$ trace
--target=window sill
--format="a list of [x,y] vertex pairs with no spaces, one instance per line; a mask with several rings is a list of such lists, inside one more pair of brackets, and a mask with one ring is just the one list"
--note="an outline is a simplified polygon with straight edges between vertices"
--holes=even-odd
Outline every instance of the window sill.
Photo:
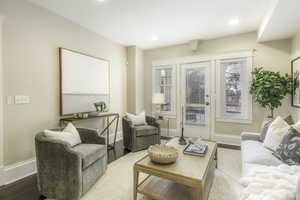
[[230,119],[220,118],[216,118],[216,122],[221,122],[232,123],[247,124],[252,124],[253,122],[252,120],[246,119]]

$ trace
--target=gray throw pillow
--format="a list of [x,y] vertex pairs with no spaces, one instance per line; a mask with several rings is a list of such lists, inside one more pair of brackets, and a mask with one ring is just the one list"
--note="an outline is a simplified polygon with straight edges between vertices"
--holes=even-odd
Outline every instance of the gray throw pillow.
[[289,130],[288,134],[284,137],[281,143],[277,148],[273,155],[285,163],[289,165],[300,165],[300,133],[295,129],[291,127]]
[[[274,120],[275,119],[265,119],[262,124],[261,128],[260,141],[263,142],[265,140],[266,134],[268,130],[269,127]],[[294,121],[291,115],[289,115],[285,117],[284,120],[290,125],[294,124]]]

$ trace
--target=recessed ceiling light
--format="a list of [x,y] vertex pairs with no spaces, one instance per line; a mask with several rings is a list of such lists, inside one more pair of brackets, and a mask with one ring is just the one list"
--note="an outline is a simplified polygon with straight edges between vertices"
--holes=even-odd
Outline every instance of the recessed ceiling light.
[[153,41],[157,41],[158,39],[158,37],[157,36],[153,36],[152,39]]
[[96,1],[101,3],[105,1],[106,0],[96,0]]
[[228,23],[228,24],[232,26],[237,25],[241,24],[240,23],[240,19],[236,18],[231,19]]

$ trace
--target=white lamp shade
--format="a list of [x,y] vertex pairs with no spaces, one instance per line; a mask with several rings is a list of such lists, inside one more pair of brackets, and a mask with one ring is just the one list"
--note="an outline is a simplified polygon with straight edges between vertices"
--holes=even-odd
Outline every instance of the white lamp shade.
[[165,97],[163,93],[154,93],[152,97],[152,104],[165,104]]

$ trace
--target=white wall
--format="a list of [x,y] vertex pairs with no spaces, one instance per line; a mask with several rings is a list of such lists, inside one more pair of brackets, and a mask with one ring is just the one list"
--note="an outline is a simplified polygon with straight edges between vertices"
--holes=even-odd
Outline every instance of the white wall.
[[110,61],[111,65],[111,111],[120,113],[122,115],[126,110],[126,95],[127,91],[126,84],[126,48],[78,25],[62,17],[56,15],[45,9],[36,6],[26,1],[0,0],[0,13],[3,13],[6,18],[3,28],[3,43],[4,81],[4,96],[26,95],[30,96],[30,104],[21,105],[9,104],[4,104],[4,164],[9,165],[33,158],[35,154],[34,136],[39,132],[49,128],[57,127],[59,119],[59,70],[58,47],[63,47],[106,59]]

